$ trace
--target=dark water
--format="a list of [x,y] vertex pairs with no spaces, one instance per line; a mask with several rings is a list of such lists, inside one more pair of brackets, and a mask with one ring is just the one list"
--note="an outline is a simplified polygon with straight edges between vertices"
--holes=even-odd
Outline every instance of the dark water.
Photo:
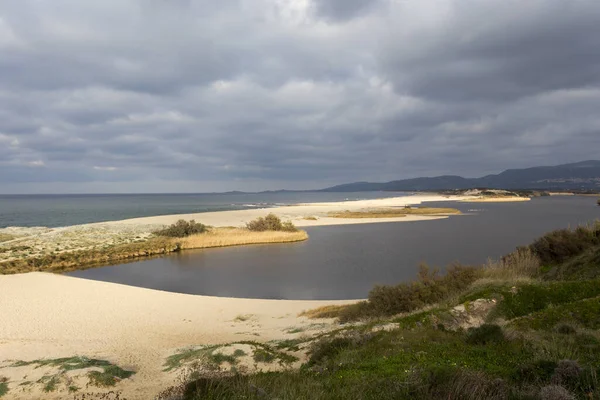
[[481,264],[491,257],[498,258],[548,231],[600,219],[600,210],[594,197],[552,197],[535,199],[525,203],[428,203],[429,206],[448,206],[461,208],[467,215],[452,217],[444,220],[319,227],[307,229],[311,238],[303,243],[253,246],[189,251],[171,256],[134,263],[74,272],[68,275],[176,292],[233,297],[291,299],[341,299],[364,298],[375,284],[390,284],[413,279],[421,260],[440,267],[456,261],[466,264]]
[[0,195],[0,228],[11,226],[38,226],[55,227],[149,216],[205,212],[263,207],[310,202],[326,202],[391,197],[405,195],[405,193],[395,192],[330,193],[318,192],[280,192],[249,194],[244,193],[226,194],[140,194],[68,195]]

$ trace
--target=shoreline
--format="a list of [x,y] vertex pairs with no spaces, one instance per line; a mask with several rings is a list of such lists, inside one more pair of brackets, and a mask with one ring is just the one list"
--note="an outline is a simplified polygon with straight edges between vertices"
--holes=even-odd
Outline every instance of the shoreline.
[[[350,304],[360,300],[276,300],[215,297],[174,293],[40,272],[0,276],[0,300],[3,322],[0,327],[0,377],[8,378],[10,390],[3,399],[19,399],[38,398],[58,399],[73,395],[63,391],[44,393],[41,384],[20,385],[39,375],[53,372],[46,367],[37,369],[35,365],[15,367],[14,362],[80,356],[105,360],[137,373],[121,381],[113,388],[86,387],[85,376],[77,378],[84,388],[80,393],[104,393],[115,390],[128,399],[149,399],[176,382],[182,371],[166,372],[164,366],[167,358],[190,346],[257,342],[263,344],[302,339],[305,335],[323,333],[339,328],[332,319],[316,322],[298,314],[304,311],[324,306]],[[69,235],[79,238],[87,232],[97,238],[98,232],[139,234],[140,229],[165,225],[180,219],[196,219],[200,222],[222,227],[237,226],[255,218],[273,213],[302,227],[363,223],[404,222],[448,218],[444,216],[409,215],[402,218],[359,218],[343,219],[325,216],[330,212],[406,206],[433,201],[459,201],[467,196],[430,195],[347,202],[319,203],[261,209],[149,217],[63,228],[40,233],[39,237]],[[260,368],[266,371],[285,366],[260,364]],[[303,219],[316,214],[317,220]]]
[[[76,268],[77,264],[90,266],[109,265],[122,259],[141,257],[147,255],[164,254],[181,249],[172,239],[158,244],[153,232],[182,219],[196,221],[220,230],[243,227],[249,222],[272,213],[276,215],[283,221],[290,221],[299,228],[307,227],[355,224],[397,222],[409,222],[448,218],[448,215],[407,215],[402,217],[378,218],[339,218],[331,216],[333,213],[370,210],[381,208],[402,208],[408,205],[417,205],[432,201],[459,201],[466,196],[415,195],[390,198],[324,203],[309,203],[298,205],[267,208],[155,216],[54,228],[37,227],[29,228],[16,227],[0,229],[0,234],[12,236],[12,240],[6,240],[0,244],[0,274],[36,271],[60,270],[63,266],[71,270]],[[245,245],[266,242],[254,234],[254,239],[245,241],[225,241],[232,245]],[[282,234],[282,242],[297,241]],[[123,253],[127,256],[115,255],[114,251]],[[200,246],[202,247],[220,247],[217,242],[214,246]],[[266,243],[277,243],[277,240],[270,240]]]

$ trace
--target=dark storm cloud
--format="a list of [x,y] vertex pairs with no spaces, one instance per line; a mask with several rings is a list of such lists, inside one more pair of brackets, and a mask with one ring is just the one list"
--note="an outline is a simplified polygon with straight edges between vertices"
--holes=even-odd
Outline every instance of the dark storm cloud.
[[415,2],[384,0],[231,0],[216,2],[195,0],[57,1],[47,2],[7,0],[0,3],[0,192],[63,191],[192,191],[315,188],[348,181],[393,179],[434,174],[480,175],[510,168],[596,158],[600,140],[600,5],[596,0],[532,0],[525,3],[514,0],[427,0]]

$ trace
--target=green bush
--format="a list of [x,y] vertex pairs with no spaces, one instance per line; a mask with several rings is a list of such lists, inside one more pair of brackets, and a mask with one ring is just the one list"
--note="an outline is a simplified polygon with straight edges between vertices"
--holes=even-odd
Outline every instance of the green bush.
[[411,283],[402,283],[395,286],[376,286],[369,292],[368,302],[358,303],[349,307],[342,312],[340,319],[346,321],[366,317],[388,316],[412,311],[427,305],[439,302],[465,289],[479,277],[481,271],[476,268],[457,265],[449,267],[445,275],[439,275],[437,270],[431,271],[427,265],[421,264],[419,272],[419,280]]
[[574,334],[577,332],[575,328],[570,324],[564,323],[562,323],[556,326],[556,332],[565,335],[569,335]]
[[493,324],[484,324],[479,327],[475,328],[470,328],[467,333],[466,340],[467,344],[486,344],[496,342],[501,342],[505,341],[505,337],[503,332],[500,326]]
[[270,231],[283,231],[294,232],[298,230],[291,221],[281,223],[281,219],[274,214],[270,213],[265,217],[260,217],[246,224],[247,229],[251,231],[259,232]]
[[186,221],[182,219],[175,223],[161,230],[155,232],[155,234],[159,236],[174,237],[186,237],[195,234],[200,234],[205,232],[208,230],[206,225],[199,223],[195,222],[195,220]]
[[563,262],[574,256],[578,255],[590,248],[600,244],[600,224],[597,223],[591,226],[580,226],[573,230],[567,229],[556,230],[549,233],[536,240],[529,246],[532,252],[537,255],[544,264],[554,264]]

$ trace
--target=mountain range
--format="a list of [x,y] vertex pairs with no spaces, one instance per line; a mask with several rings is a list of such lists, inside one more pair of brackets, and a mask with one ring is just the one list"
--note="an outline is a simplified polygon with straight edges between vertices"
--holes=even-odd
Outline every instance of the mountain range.
[[448,175],[433,177],[424,177],[379,183],[371,182],[358,182],[339,185],[321,190],[327,192],[389,191],[430,191],[479,188],[501,189],[564,190],[589,191],[600,191],[600,160],[590,160],[575,163],[552,166],[544,166],[521,169],[509,169],[495,175],[489,175],[478,178],[465,178],[460,176]]

